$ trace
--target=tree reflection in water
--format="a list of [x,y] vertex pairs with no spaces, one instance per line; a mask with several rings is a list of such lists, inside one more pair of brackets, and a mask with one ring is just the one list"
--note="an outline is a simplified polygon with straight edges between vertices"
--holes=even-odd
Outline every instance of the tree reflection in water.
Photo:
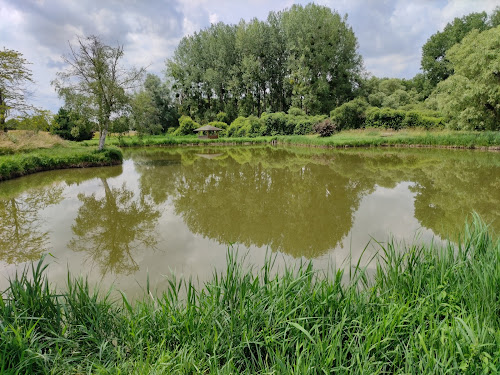
[[158,204],[170,198],[177,214],[181,216],[191,231],[225,244],[236,242],[246,245],[265,246],[296,256],[316,257],[341,244],[351,229],[362,198],[382,187],[391,189],[403,182],[412,182],[410,190],[414,193],[414,214],[419,223],[442,237],[447,237],[461,230],[469,214],[475,210],[498,231],[500,212],[500,159],[498,154],[442,150],[370,150],[328,151],[305,149],[258,147],[224,148],[225,155],[211,161],[198,156],[204,152],[220,153],[220,149],[192,150],[144,150],[130,153],[140,177],[142,194],[149,196]]
[[143,196],[136,198],[134,193],[124,185],[120,188],[110,187],[106,178],[101,178],[105,196],[99,198],[94,194],[89,195],[79,194],[78,198],[82,203],[72,228],[74,235],[68,246],[73,250],[87,253],[92,262],[98,264],[102,275],[110,273],[119,274],[130,274],[138,270],[139,266],[134,259],[133,252],[135,248],[155,248],[158,242],[155,230],[157,221],[160,216],[160,211]]
[[49,241],[49,231],[42,229],[42,220],[39,213],[48,206],[56,204],[61,201],[63,188],[62,186],[56,186],[49,189],[44,188],[32,189],[14,198],[0,199],[0,260],[10,264],[16,264],[24,262],[37,260],[44,253],[49,251],[48,245]]

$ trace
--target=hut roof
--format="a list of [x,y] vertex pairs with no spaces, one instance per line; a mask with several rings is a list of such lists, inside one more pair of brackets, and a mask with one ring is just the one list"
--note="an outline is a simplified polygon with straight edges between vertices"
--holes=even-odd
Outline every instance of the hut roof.
[[209,125],[205,125],[199,128],[194,130],[195,132],[204,131],[220,131],[224,129],[219,128]]

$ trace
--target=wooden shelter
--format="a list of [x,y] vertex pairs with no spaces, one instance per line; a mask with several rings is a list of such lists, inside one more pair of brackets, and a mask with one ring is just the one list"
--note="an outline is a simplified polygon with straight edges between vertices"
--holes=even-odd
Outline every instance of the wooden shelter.
[[198,138],[203,139],[217,139],[218,137],[218,132],[224,129],[219,128],[209,125],[205,125],[193,131],[198,132],[199,132],[199,134]]

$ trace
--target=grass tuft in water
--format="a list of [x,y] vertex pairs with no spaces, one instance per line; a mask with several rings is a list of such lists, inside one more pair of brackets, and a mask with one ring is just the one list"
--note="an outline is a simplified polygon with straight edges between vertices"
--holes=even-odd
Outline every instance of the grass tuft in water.
[[272,257],[258,270],[247,270],[235,253],[228,251],[226,272],[213,274],[212,280],[199,289],[189,280],[170,279],[168,290],[156,299],[146,295],[144,301],[131,304],[123,294],[121,301],[114,301],[90,288],[85,280],[68,278],[68,287],[65,293],[55,292],[48,283],[43,259],[28,271],[16,276],[0,300],[0,374],[74,373],[215,373],[230,374],[237,373],[318,374],[322,373],[385,374],[442,374],[446,373],[493,374],[500,372],[500,241],[478,217],[466,226],[457,246],[451,244],[443,248],[415,245],[407,247],[393,243],[381,248],[374,277],[369,277],[360,266],[353,272],[351,283],[343,283],[344,272],[340,270],[327,278],[308,263],[276,273]]

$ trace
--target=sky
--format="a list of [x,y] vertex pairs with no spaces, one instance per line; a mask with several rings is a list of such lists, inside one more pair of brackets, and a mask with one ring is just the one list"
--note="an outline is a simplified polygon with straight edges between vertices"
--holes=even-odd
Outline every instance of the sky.
[[[163,77],[166,59],[171,58],[180,39],[216,22],[237,23],[242,19],[249,20],[253,18],[264,20],[270,11],[278,11],[288,8],[294,4],[306,4],[311,1],[277,0],[118,0],[0,0],[0,49],[6,48],[18,51],[29,61],[35,83],[30,101],[36,106],[56,112],[62,104],[50,83],[64,67],[62,56],[69,53],[69,43],[74,42],[77,35],[98,35],[111,45],[123,44],[125,53],[124,63],[129,66],[147,66],[149,72],[157,74]],[[486,11],[489,15],[500,4],[500,0],[316,0],[316,4],[325,5],[343,15],[348,14],[347,23],[353,28],[359,44],[359,52],[363,57],[365,69],[374,76],[384,77],[411,78],[420,71],[421,48],[429,37],[455,18],[474,12]]]

